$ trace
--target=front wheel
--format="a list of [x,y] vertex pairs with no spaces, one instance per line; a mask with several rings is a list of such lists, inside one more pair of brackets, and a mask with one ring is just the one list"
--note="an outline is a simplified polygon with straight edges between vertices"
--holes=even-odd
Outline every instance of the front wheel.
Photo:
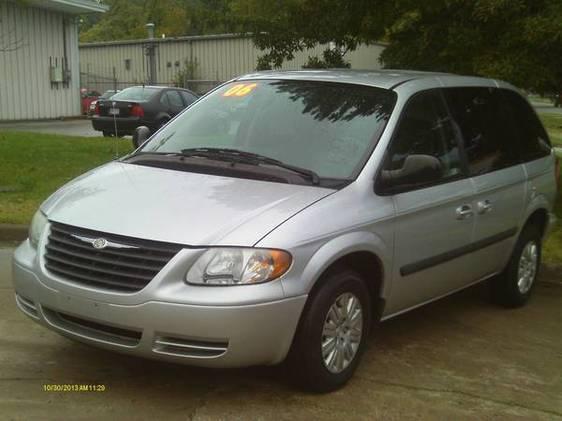
[[507,307],[518,307],[524,305],[529,299],[535,286],[541,260],[541,246],[542,238],[541,233],[538,227],[534,225],[529,225],[523,229],[515,246],[512,255],[504,272],[492,281],[492,298],[498,303]]
[[291,350],[290,362],[301,386],[308,390],[316,392],[328,392],[343,386],[352,376],[358,364],[366,345],[371,324],[371,304],[368,288],[360,275],[350,270],[344,269],[329,274],[320,279],[321,284],[318,290],[311,297],[302,319]]

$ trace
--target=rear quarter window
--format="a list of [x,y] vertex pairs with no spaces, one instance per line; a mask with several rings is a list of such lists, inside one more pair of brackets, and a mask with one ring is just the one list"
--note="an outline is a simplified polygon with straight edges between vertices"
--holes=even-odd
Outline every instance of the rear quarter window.
[[548,136],[538,117],[528,102],[519,94],[513,91],[505,89],[500,90],[505,106],[511,115],[511,122],[515,129],[515,135],[514,142],[516,142],[521,160],[526,162],[551,155],[551,147]]

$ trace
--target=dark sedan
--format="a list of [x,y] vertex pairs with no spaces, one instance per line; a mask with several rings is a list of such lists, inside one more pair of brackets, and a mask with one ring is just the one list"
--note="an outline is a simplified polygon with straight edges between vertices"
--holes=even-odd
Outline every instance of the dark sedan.
[[99,100],[96,105],[95,112],[92,118],[92,125],[95,130],[103,132],[103,136],[112,136],[116,134],[120,136],[132,134],[138,126],[148,126],[153,133],[185,108],[193,103],[198,97],[195,93],[185,89],[153,86],[133,86],[125,89],[106,100]]

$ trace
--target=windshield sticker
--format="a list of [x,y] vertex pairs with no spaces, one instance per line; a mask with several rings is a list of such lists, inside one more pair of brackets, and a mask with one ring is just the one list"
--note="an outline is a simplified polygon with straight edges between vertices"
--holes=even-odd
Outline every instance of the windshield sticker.
[[236,84],[227,90],[223,95],[225,97],[243,97],[249,94],[257,87],[257,83],[252,83],[250,84]]

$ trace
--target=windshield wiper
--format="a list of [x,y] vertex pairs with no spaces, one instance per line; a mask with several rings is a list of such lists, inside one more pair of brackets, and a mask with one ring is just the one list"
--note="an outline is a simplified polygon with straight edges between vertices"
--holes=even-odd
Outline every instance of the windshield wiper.
[[227,148],[214,148],[202,147],[200,148],[195,148],[183,149],[179,155],[186,157],[201,157],[213,159],[224,160],[230,162],[237,162],[257,165],[262,164],[274,166],[281,168],[286,169],[304,176],[310,179],[313,185],[317,185],[321,182],[318,174],[311,170],[288,164],[273,158],[250,152]]

